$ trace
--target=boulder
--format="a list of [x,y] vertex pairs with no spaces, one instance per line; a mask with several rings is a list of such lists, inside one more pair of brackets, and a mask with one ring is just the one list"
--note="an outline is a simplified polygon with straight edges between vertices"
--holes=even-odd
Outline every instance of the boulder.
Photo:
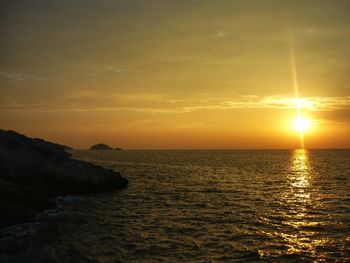
[[105,169],[92,163],[71,159],[70,154],[66,152],[64,146],[39,139],[33,139],[12,131],[0,130],[0,227],[6,225],[20,222],[32,217],[37,213],[47,208],[51,208],[55,206],[55,197],[59,195],[76,194],[80,194],[120,189],[127,186],[128,181],[115,171]]

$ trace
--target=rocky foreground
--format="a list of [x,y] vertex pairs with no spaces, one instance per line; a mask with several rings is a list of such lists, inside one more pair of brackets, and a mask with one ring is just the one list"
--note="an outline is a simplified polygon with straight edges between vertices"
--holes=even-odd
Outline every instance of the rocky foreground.
[[58,144],[47,142],[41,139],[33,139],[12,131],[0,130],[0,227],[20,222],[33,217],[37,213],[47,208],[55,207],[55,197],[59,195],[75,194],[79,194],[120,189],[127,186],[128,181],[118,173],[87,162],[71,159],[70,154],[66,152],[64,147]]

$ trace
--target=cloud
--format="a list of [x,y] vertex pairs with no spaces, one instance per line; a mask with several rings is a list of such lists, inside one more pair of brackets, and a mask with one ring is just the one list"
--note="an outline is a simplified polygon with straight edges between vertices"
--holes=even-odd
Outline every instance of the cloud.
[[294,98],[268,97],[263,98],[258,104],[263,107],[287,109],[296,108],[301,108],[312,111],[326,111],[344,109],[350,109],[350,96],[342,97],[339,96],[335,97],[316,97]]
[[215,37],[219,38],[226,39],[229,35],[226,31],[222,30],[218,30],[220,31],[216,32]]
[[185,109],[189,111],[205,109],[209,110],[212,109],[261,109],[265,108],[276,109],[292,109],[299,108],[308,110],[313,111],[327,111],[343,109],[350,109],[350,96],[346,97],[315,97],[299,98],[281,97],[271,96],[263,97],[252,95],[248,96],[243,96],[233,99],[223,99],[215,104],[207,105],[190,106]]
[[114,73],[119,74],[124,72],[126,70],[124,70],[120,68],[109,66],[107,66],[106,69]]
[[[231,98],[225,97],[211,97],[192,99],[180,99],[168,97],[160,94],[140,94],[136,95],[130,94],[123,94],[112,97],[108,96],[109,100],[104,100],[102,96],[98,100],[105,103],[95,104],[91,104],[88,93],[81,97],[74,97],[74,100],[70,100],[65,103],[55,104],[42,103],[28,104],[16,102],[3,103],[0,106],[1,111],[54,112],[68,112],[111,111],[133,111],[156,114],[167,113],[177,113],[181,114],[204,110],[223,110],[246,109],[271,109],[288,110],[298,108],[318,112],[341,110],[350,110],[350,96],[342,97],[308,97],[296,99],[292,97],[272,96],[258,96],[254,95],[236,96]],[[94,92],[91,96],[95,97]]]
[[45,77],[37,76],[27,74],[9,73],[11,72],[0,71],[0,79],[3,78],[6,80],[15,81],[19,81],[30,80],[43,81],[47,79]]
[[2,71],[0,73],[0,77],[4,78],[8,80],[23,81],[24,79],[24,77],[23,76],[19,74],[15,74]]

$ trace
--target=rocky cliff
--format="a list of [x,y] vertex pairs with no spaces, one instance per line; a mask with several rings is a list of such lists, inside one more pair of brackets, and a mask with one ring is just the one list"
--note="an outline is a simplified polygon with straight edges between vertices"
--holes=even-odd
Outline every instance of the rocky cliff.
[[55,203],[54,198],[59,195],[74,194],[79,194],[120,189],[127,186],[128,181],[118,173],[87,162],[71,159],[70,154],[66,152],[64,147],[58,144],[47,142],[41,139],[33,139],[12,131],[0,130],[0,226],[20,222],[34,216],[38,212],[46,208],[54,207]]

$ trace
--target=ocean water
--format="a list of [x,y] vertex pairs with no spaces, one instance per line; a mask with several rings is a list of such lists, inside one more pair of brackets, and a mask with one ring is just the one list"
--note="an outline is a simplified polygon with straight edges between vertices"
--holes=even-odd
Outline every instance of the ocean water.
[[118,192],[84,196],[60,197],[58,201],[59,208],[45,212],[32,223],[19,225],[2,231],[0,262],[7,262],[254,262],[258,261],[275,262],[350,261],[350,150],[286,150],[282,151],[73,151],[73,157],[86,160],[121,172],[131,182],[127,189]]

